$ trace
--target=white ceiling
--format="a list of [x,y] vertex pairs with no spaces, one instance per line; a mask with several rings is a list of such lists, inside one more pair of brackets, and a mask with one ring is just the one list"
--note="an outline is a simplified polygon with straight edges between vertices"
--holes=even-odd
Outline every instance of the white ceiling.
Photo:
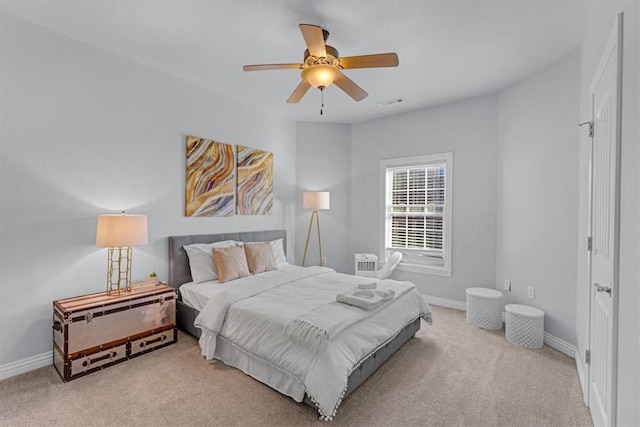
[[[189,0],[101,1],[53,0],[23,1],[1,0],[1,11],[108,51],[295,120],[352,123],[490,93],[505,87],[561,57],[579,46],[584,25],[586,2],[567,0],[418,1],[392,0],[381,1],[243,0]],[[334,86],[325,90],[325,115],[319,116],[320,93],[312,88],[299,104],[285,104],[286,99],[301,80],[297,69],[243,73],[243,64],[302,62],[305,45],[298,27],[299,22],[320,25],[331,32],[328,43],[338,49],[341,56],[397,52],[401,61],[398,68],[359,69],[345,70],[346,74],[370,94],[364,101],[356,102]],[[403,103],[382,107],[377,103],[398,97],[405,98]]]

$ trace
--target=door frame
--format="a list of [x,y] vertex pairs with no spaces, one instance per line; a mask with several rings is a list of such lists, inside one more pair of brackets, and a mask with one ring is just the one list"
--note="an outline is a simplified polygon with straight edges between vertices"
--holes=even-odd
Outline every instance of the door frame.
[[[594,91],[605,69],[606,61],[612,50],[617,48],[616,105],[615,176],[614,208],[613,259],[612,325],[612,337],[610,381],[611,387],[611,393],[609,397],[611,404],[611,412],[609,416],[609,426],[616,426],[617,417],[618,342],[619,272],[620,213],[621,151],[622,112],[623,34],[623,12],[620,12],[617,16],[605,49],[600,57],[600,61],[590,86],[591,110],[591,127],[595,123],[594,110]],[[589,141],[589,153],[588,176],[589,183],[588,194],[588,215],[587,219],[589,240],[592,235],[593,174],[593,126]],[[587,321],[588,344],[587,349],[591,350],[592,343],[591,338],[592,306],[595,293],[591,290],[592,267],[592,254],[591,247],[589,247],[587,265],[587,288],[588,296]],[[586,385],[583,391],[587,406],[591,406],[590,384],[591,378],[591,364],[587,364],[585,369]]]

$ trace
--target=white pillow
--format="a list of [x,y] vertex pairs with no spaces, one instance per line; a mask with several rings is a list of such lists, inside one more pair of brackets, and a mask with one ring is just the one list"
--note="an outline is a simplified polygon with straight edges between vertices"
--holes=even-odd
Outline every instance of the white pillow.
[[228,240],[205,244],[193,244],[183,246],[188,256],[193,283],[199,283],[218,279],[217,271],[215,265],[212,248],[224,248],[238,246],[238,242],[231,240]]
[[280,267],[289,264],[286,260],[286,256],[284,252],[283,245],[283,238],[270,241],[271,244],[276,265],[276,267]]

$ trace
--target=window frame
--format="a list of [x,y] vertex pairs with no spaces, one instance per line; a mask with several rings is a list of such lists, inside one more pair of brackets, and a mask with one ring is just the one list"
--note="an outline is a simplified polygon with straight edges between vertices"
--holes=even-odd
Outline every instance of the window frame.
[[379,259],[384,262],[387,258],[386,237],[387,185],[387,169],[417,166],[428,166],[432,164],[445,163],[445,199],[443,216],[444,221],[443,232],[443,257],[444,265],[438,266],[401,261],[397,268],[398,270],[449,277],[452,273],[451,249],[452,245],[452,204],[453,196],[452,191],[453,157],[452,151],[442,153],[380,160],[380,193],[379,226],[380,234],[379,238],[380,252]]

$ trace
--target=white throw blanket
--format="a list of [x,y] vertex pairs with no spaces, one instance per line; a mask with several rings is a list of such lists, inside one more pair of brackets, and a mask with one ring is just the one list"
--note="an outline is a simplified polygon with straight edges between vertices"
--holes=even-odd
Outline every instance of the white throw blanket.
[[348,299],[349,295],[353,299],[362,298],[366,303],[367,296],[357,297],[358,289],[347,289],[344,293],[337,293],[337,301],[321,305],[292,320],[286,327],[285,332],[292,338],[302,343],[315,351],[321,351],[327,346],[328,342],[352,325],[370,316],[383,308],[384,303],[398,297],[415,288],[415,285],[408,282],[391,282],[375,292],[371,289],[370,308],[364,308]]
[[320,351],[324,350],[331,338],[336,336],[352,324],[362,319],[362,313],[367,313],[356,307],[342,304],[334,301],[320,306],[292,320],[286,327],[285,332],[288,336],[305,345],[310,349],[314,351]]

